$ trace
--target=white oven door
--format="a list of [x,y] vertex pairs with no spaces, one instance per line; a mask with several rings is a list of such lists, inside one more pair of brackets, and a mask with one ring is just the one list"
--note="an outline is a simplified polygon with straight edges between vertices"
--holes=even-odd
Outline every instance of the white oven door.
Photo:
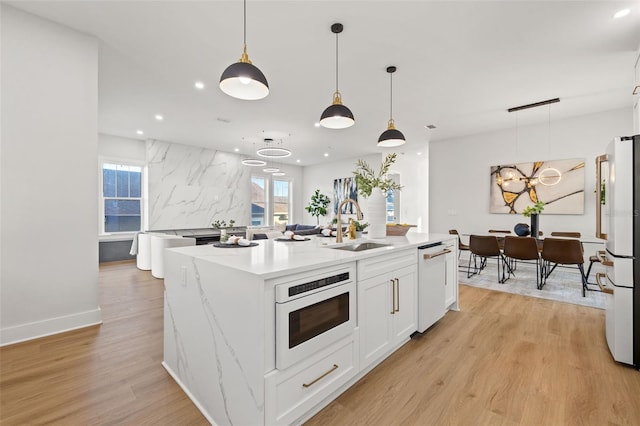
[[356,286],[354,281],[284,303],[276,303],[276,368],[284,369],[310,356],[323,349],[332,343],[351,334],[356,326]]

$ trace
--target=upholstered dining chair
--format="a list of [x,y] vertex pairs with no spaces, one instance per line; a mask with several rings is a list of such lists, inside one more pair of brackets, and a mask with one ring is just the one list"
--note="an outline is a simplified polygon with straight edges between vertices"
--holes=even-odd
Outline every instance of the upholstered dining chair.
[[[485,267],[488,258],[496,258],[498,270],[498,282],[503,284],[506,279],[504,268],[509,267],[502,253],[498,244],[498,240],[496,236],[492,236],[470,235],[469,247],[471,254],[469,260],[467,271],[467,278],[480,273]],[[473,257],[474,270],[471,274],[471,263]],[[502,263],[502,277],[500,273]],[[478,266],[478,258],[480,258],[480,263]]]
[[459,258],[460,256],[462,251],[469,251],[469,247],[468,245],[463,243],[461,239],[460,235],[456,229],[450,229],[449,232],[450,235],[457,235],[458,239],[458,240]]
[[537,239],[530,237],[505,236],[503,253],[507,260],[514,259],[514,263],[509,270],[507,281],[511,276],[515,267],[515,261],[520,260],[536,260],[536,285],[538,289],[541,289],[541,272],[542,268],[540,255],[538,250]]
[[576,265],[580,273],[582,284],[582,294],[584,298],[588,289],[586,277],[584,270],[584,256],[581,242],[577,239],[545,238],[541,255],[543,263],[541,288],[545,285],[548,277],[558,265]]

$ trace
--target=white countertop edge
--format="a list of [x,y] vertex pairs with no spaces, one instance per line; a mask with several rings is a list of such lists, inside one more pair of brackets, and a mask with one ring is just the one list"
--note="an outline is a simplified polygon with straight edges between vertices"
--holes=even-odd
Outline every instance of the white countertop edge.
[[[383,239],[368,239],[346,240],[341,244],[336,244],[334,239],[327,239],[327,246],[321,245],[323,241],[314,236],[307,241],[301,242],[285,242],[270,240],[260,240],[254,241],[262,246],[263,256],[262,262],[258,263],[251,251],[261,248],[217,248],[206,245],[184,247],[168,249],[200,260],[217,264],[224,267],[245,272],[266,279],[276,278],[285,275],[338,265],[381,255],[385,253],[411,249],[426,244],[441,242],[447,240],[453,240],[458,237],[447,234],[408,233],[405,237],[387,237]],[[389,244],[389,246],[357,252],[330,249],[331,246],[354,244],[372,242]]]

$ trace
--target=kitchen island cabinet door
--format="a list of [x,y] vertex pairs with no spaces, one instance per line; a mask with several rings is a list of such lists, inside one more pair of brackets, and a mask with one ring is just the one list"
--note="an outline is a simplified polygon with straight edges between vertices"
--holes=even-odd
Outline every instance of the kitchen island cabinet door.
[[358,322],[360,330],[360,367],[364,368],[381,357],[391,349],[392,333],[391,311],[393,310],[392,302],[393,282],[389,275],[367,279],[358,283]]
[[458,310],[458,252],[454,243],[446,247],[452,251],[445,256],[446,269],[445,282],[445,311],[452,310]]
[[417,273],[415,264],[358,282],[358,323],[360,331],[360,366],[361,370],[380,361],[409,339],[410,335],[417,330]]
[[394,337],[393,338],[393,344],[398,343],[405,339],[417,330],[417,275],[415,265],[397,270],[392,273],[392,279],[396,280],[396,309],[392,316]]

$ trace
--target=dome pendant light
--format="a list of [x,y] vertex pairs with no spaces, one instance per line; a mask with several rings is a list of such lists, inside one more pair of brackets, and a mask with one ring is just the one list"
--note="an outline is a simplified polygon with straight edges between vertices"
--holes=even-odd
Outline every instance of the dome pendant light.
[[390,118],[388,124],[387,130],[382,133],[379,138],[377,145],[380,147],[394,147],[402,145],[405,143],[405,139],[404,135],[400,131],[395,128],[392,111],[392,97],[393,93],[392,84],[392,75],[396,70],[396,66],[390,66],[386,69],[390,76]]
[[336,90],[333,96],[333,103],[325,109],[321,116],[320,125],[326,128],[335,129],[342,129],[352,126],[355,122],[353,114],[348,107],[344,106],[342,103],[341,95],[338,89],[338,34],[343,31],[343,25],[339,23],[336,23],[331,26],[331,30],[336,36]]
[[266,79],[263,73],[255,66],[251,62],[248,57],[246,46],[246,0],[244,0],[244,45],[242,55],[238,62],[231,65],[224,70],[220,79],[219,86],[223,92],[232,97],[244,100],[257,100],[266,97],[269,93],[269,87]]

